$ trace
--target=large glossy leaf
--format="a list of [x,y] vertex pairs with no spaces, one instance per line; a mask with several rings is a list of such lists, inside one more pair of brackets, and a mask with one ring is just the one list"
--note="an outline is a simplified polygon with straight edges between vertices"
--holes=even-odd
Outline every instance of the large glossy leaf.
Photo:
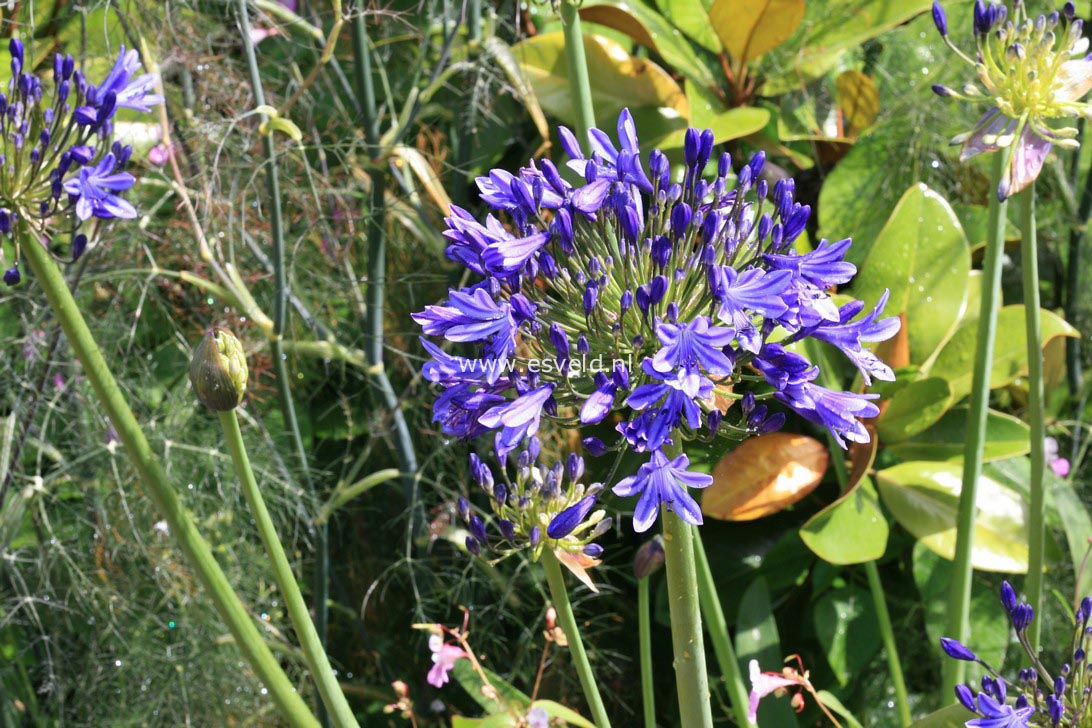
[[[716,144],[755,134],[766,126],[770,118],[770,112],[766,109],[758,107],[742,107],[727,109],[716,95],[707,88],[694,83],[687,82],[686,89],[690,111],[690,126],[702,129],[713,129]],[[679,129],[666,138],[659,141],[658,146],[665,151],[682,148],[685,136],[685,129]]]
[[867,665],[880,646],[881,638],[876,621],[874,605],[867,589],[855,586],[846,586],[826,592],[814,606],[813,618],[816,635],[838,682],[845,687]]
[[966,305],[967,279],[971,264],[969,247],[957,217],[943,197],[923,184],[916,184],[906,191],[869,251],[853,283],[852,291],[855,297],[870,304],[878,299],[886,289],[891,291],[886,311],[889,315],[905,312],[909,339],[910,363],[922,364],[952,335]]
[[834,67],[845,52],[926,11],[931,7],[931,0],[830,0],[815,4],[815,14],[809,14],[806,31],[786,49],[792,51],[792,61],[777,75],[771,75],[761,89],[761,94],[769,96],[780,95],[818,78]]
[[[668,20],[639,0],[585,0],[580,7],[581,17],[589,21],[601,24],[624,33],[640,44],[659,54],[670,67],[701,86],[712,87],[718,83],[718,79],[685,38],[681,36]],[[705,18],[704,26],[708,33],[719,46]]]
[[[886,452],[904,461],[917,460],[962,461],[967,430],[969,407],[962,406],[951,409],[933,426],[912,438],[887,446]],[[987,414],[986,438],[983,451],[983,459],[987,462],[1014,457],[1028,453],[1030,447],[1028,426],[1017,418],[991,409]]]
[[[950,560],[954,554],[956,535],[956,522],[962,474],[962,465],[940,462],[912,461],[879,471],[876,476],[883,503],[902,526],[940,556]],[[978,483],[972,563],[976,569],[1009,573],[1024,573],[1027,569],[1027,505],[1020,496],[990,478],[983,476]]]
[[882,443],[896,443],[907,439],[928,429],[942,417],[952,403],[952,395],[947,381],[938,377],[932,377],[912,382],[896,391],[888,402],[876,424],[876,429]]
[[804,0],[715,0],[710,8],[708,17],[714,31],[738,67],[760,57],[792,36],[804,16],[805,6]]
[[656,4],[665,18],[676,28],[689,37],[696,43],[710,52],[716,54],[721,52],[722,46],[717,34],[712,26],[707,8],[708,4],[700,0],[656,0]]
[[805,497],[820,483],[829,463],[829,455],[825,446],[816,439],[803,435],[786,433],[773,433],[744,441],[726,455],[713,470],[713,482],[702,494],[701,511],[707,516],[721,520],[738,521],[753,520],[780,511]]
[[[749,675],[749,661],[757,660],[762,671],[779,671],[783,663],[778,630],[770,600],[770,592],[765,578],[759,577],[750,584],[743,595],[737,620],[735,641],[737,657],[743,675]],[[787,699],[766,699],[760,705],[758,711],[758,725],[783,726],[790,728],[797,725],[796,719]]]
[[876,492],[870,480],[865,477],[856,488],[815,515],[800,530],[801,538],[814,553],[829,563],[841,565],[865,563],[881,558],[886,550],[889,533],[888,522],[881,510]]
[[956,703],[929,714],[913,723],[913,728],[952,728],[965,725],[967,721],[977,717],[960,704]]
[[[929,643],[938,661],[949,659],[940,652],[939,641],[947,628],[947,610],[953,575],[952,563],[938,556],[922,543],[917,543],[913,551],[913,576],[921,597],[920,603],[924,606],[926,631]],[[1002,663],[1010,638],[1010,630],[1006,612],[1000,603],[996,590],[978,580],[973,580],[970,607],[971,632],[974,636],[973,651],[990,664],[996,666]]]
[[[1027,370],[1026,336],[1023,305],[1010,305],[1002,308],[998,313],[997,335],[995,341],[990,384],[991,389],[1007,386]],[[971,392],[972,372],[975,356],[978,322],[974,321],[960,326],[929,367],[929,373],[933,376],[945,377],[949,382],[957,401]],[[1078,331],[1053,312],[1043,309],[1040,314],[1043,344],[1058,336],[1078,336]]]
[[[642,123],[637,123],[644,139],[659,138],[685,124],[690,115],[687,99],[681,88],[661,67],[646,59],[635,57],[619,44],[602,36],[584,34],[584,45],[588,66],[595,70],[590,77],[597,123],[604,128],[613,129],[618,115],[627,106]],[[563,35],[560,31],[532,37],[518,43],[513,50],[543,109],[549,114],[569,125],[576,125],[577,117],[568,78]]]

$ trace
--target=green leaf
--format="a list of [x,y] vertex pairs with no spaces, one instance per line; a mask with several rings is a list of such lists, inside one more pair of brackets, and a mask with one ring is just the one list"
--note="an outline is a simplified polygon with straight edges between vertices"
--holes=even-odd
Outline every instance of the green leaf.
[[846,723],[849,728],[863,728],[861,724],[836,696],[826,690],[819,690],[817,693],[818,698],[822,704],[828,708],[831,712],[841,716],[846,720]]
[[[749,675],[749,661],[756,660],[763,671],[779,671],[783,660],[779,640],[779,634],[770,601],[769,589],[765,578],[759,577],[752,582],[743,594],[736,624],[737,631],[735,640],[737,656],[742,674]],[[788,701],[768,698],[759,705],[758,725],[796,726],[797,722]]]
[[[716,75],[695,50],[665,17],[638,0],[585,0],[580,7],[581,18],[618,30],[661,56],[670,67],[698,85],[706,87],[718,86],[719,70]],[[707,32],[717,41],[710,28]],[[688,0],[678,0],[682,4]],[[703,7],[701,12],[704,17],[705,12]]]
[[[1023,305],[1004,306],[998,313],[997,329],[991,373],[991,390],[1006,386],[1027,371],[1026,334]],[[929,367],[927,373],[949,379],[956,402],[970,393],[978,327],[977,320],[960,326]],[[1058,336],[1079,336],[1077,330],[1053,312],[1043,309],[1041,313],[1042,340],[1043,344]]]
[[[949,560],[954,556],[958,502],[961,489],[962,465],[940,462],[912,461],[879,471],[876,475],[882,501],[902,526],[937,554]],[[978,570],[1011,573],[1025,573],[1027,569],[1027,505],[1019,495],[990,478],[982,476],[978,484],[972,565]]]
[[805,14],[805,0],[715,0],[709,10],[708,20],[724,47],[732,57],[734,68],[738,68],[770,51],[792,36]]
[[[631,108],[644,140],[658,139],[685,125],[689,115],[688,102],[682,90],[666,71],[649,60],[633,56],[619,44],[602,36],[585,34],[583,38],[588,67],[596,70],[590,76],[592,96],[598,125],[613,130],[618,115],[623,108]],[[513,50],[544,111],[566,124],[576,126],[578,118],[569,84],[563,34],[559,31],[531,37],[515,45]]]
[[888,523],[880,508],[877,494],[870,480],[864,477],[858,487],[850,491],[815,515],[800,528],[800,536],[809,549],[828,563],[842,565],[865,563],[882,557],[886,549],[889,532]]
[[952,395],[947,381],[937,376],[914,381],[896,391],[889,401],[887,406],[880,418],[876,422],[876,428],[881,441],[886,444],[903,441],[928,429],[940,420],[952,403]]
[[[725,109],[720,99],[707,88],[688,82],[685,87],[690,106],[690,126],[702,129],[713,129],[714,139],[717,144],[756,133],[765,127],[770,118],[770,112],[766,109],[758,107],[744,107]],[[685,136],[685,129],[679,129],[658,142],[658,146],[665,151],[683,148]]]
[[785,64],[780,74],[771,74],[760,90],[762,96],[776,96],[798,88],[821,76],[835,67],[844,53],[928,10],[931,6],[931,0],[903,0],[897,3],[890,0],[831,0],[821,3],[814,3],[815,13],[809,13],[805,32],[799,37],[799,41],[785,44],[784,49],[793,59]]
[[537,708],[541,708],[552,718],[560,719],[568,724],[576,726],[579,728],[596,728],[594,724],[575,711],[554,701],[548,700],[538,700],[531,704],[531,709]]
[[934,712],[912,723],[914,728],[950,728],[963,725],[975,716],[962,705],[957,703]]
[[[901,460],[918,460],[961,461],[964,453],[963,440],[967,434],[969,409],[966,405],[951,409],[933,426],[912,438],[887,446],[886,451]],[[1016,417],[990,409],[987,414],[987,424],[983,455],[985,462],[1010,458],[1026,454],[1030,448],[1028,426]]]
[[[913,574],[925,612],[925,623],[928,642],[939,662],[948,659],[940,650],[939,643],[947,628],[947,608],[953,575],[952,563],[938,556],[923,544],[919,542],[913,549]],[[973,650],[989,664],[997,666],[1002,663],[1010,638],[1009,626],[1006,614],[999,601],[996,591],[984,582],[976,579],[972,583],[970,607],[971,633],[974,637]]]
[[710,21],[710,17],[705,4],[700,0],[656,0],[656,3],[664,17],[673,26],[688,36],[696,43],[706,50],[714,54],[719,54],[722,50],[722,45]]
[[890,297],[886,310],[888,316],[906,312],[911,363],[920,364],[927,361],[954,332],[966,305],[967,279],[971,266],[969,247],[957,217],[944,198],[920,182],[905,192],[867,254],[853,283],[852,295],[870,305],[889,289]]
[[486,696],[482,690],[485,684],[481,677],[474,669],[469,659],[461,659],[456,661],[450,674],[477,703],[488,712],[493,713],[507,712],[507,705],[522,710],[531,704],[531,699],[521,691],[488,669],[482,668],[485,675],[504,701],[494,700]]
[[853,585],[827,591],[814,606],[813,617],[816,634],[837,680],[844,687],[867,665],[880,646],[881,638],[876,620],[874,607],[868,590]]

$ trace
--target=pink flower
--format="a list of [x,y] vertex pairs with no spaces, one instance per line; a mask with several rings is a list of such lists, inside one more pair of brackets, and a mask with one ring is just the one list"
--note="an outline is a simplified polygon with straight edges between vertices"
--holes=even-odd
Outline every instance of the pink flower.
[[750,660],[749,665],[750,678],[752,687],[749,697],[748,721],[755,725],[757,716],[757,711],[760,700],[770,694],[800,685],[801,681],[787,678],[781,673],[765,672],[761,671],[757,660]]
[[468,657],[467,653],[457,645],[445,644],[442,635],[434,634],[429,638],[429,646],[432,653],[433,666],[427,676],[427,682],[437,688],[443,687],[449,680],[449,673],[459,659]]

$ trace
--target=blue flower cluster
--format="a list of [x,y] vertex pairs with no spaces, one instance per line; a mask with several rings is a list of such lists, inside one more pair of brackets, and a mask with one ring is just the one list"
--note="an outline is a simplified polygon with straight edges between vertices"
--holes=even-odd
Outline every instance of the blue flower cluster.
[[596,559],[604,549],[592,541],[610,530],[612,521],[603,510],[596,510],[597,497],[604,487],[599,482],[586,486],[582,482],[585,466],[583,458],[573,452],[564,463],[559,460],[549,467],[540,464],[541,445],[537,437],[532,436],[516,460],[514,478],[509,472],[508,463],[502,464],[499,479],[495,478],[493,470],[476,455],[470,456],[470,469],[473,479],[486,494],[496,519],[496,533],[491,537],[483,520],[472,512],[468,500],[460,497],[457,504],[457,514],[466,525],[470,534],[466,539],[467,549],[477,556],[483,547],[491,546],[501,554],[529,548],[533,560],[537,560],[542,550],[548,548],[559,555],[569,554]]
[[596,424],[613,415],[618,437],[613,444],[586,437],[585,448],[593,455],[628,449],[650,455],[637,474],[614,485],[616,494],[640,496],[634,527],[643,531],[652,525],[662,504],[695,525],[702,515],[686,489],[708,485],[710,478],[688,472],[688,459],[673,455],[684,439],[700,435],[720,435],[739,439],[777,429],[785,420],[766,403],[775,399],[831,432],[839,443],[869,439],[858,418],[878,415],[873,396],[829,390],[815,383],[820,371],[792,346],[808,336],[830,343],[846,354],[867,381],[893,378],[893,372],[864,346],[891,337],[900,326],[897,318],[880,318],[887,296],[862,318],[863,302],[836,305],[829,289],[850,282],[856,268],[843,259],[851,241],[821,242],[811,252],[795,249],[811,211],[794,200],[794,181],[785,178],[771,188],[761,176],[765,155],[759,153],[734,172],[730,155],[722,154],[708,172],[714,147],[713,131],[687,130],[681,183],[673,181],[668,157],[658,149],[642,160],[633,118],[626,109],[617,120],[617,142],[601,129],[589,130],[587,151],[567,128],[559,130],[569,169],[583,181],[572,185],[552,162],[544,158],[513,174],[499,169],[477,180],[483,201],[508,218],[506,223],[491,213],[483,222],[454,205],[447,221],[448,256],[478,276],[478,282],[413,316],[427,336],[474,345],[470,359],[448,353],[430,341],[422,341],[431,358],[424,375],[442,389],[432,413],[446,435],[470,438],[493,431],[496,454],[502,460],[538,431],[544,415],[571,426]]
[[[5,93],[0,92],[0,197],[5,203],[0,209],[0,235],[14,238],[17,252],[23,229],[42,242],[51,240],[66,218],[72,222],[65,228],[72,232],[71,257],[76,260],[88,246],[87,236],[77,231],[81,223],[92,218],[136,218],[136,209],[119,195],[136,182],[126,170],[132,149],[113,139],[113,121],[118,108],[128,108],[146,112],[163,99],[153,92],[157,79],[151,74],[136,75],[140,62],[137,52],[121,47],[118,58],[104,80],[98,85],[91,84],[77,67],[71,55],[54,55],[52,81],[48,91],[39,78],[25,70],[25,45],[16,37],[9,42],[12,76]],[[2,275],[6,284],[15,286],[21,279],[17,262]]]
[[1072,661],[1063,663],[1054,678],[1044,666],[1037,651],[1032,648],[1027,637],[1027,631],[1035,616],[1031,606],[1018,600],[1015,591],[1007,581],[1002,584],[1000,597],[1018,639],[1031,661],[1030,667],[1020,670],[1016,682],[1010,682],[968,648],[954,639],[941,638],[941,648],[951,658],[980,664],[988,672],[981,679],[981,690],[977,691],[970,685],[956,685],[955,694],[960,703],[977,716],[964,724],[972,728],[1029,728],[1033,726],[1074,728],[1085,724],[1092,713],[1089,709],[1092,701],[1092,667],[1088,663],[1088,651],[1092,646],[1092,597],[1084,597],[1074,612],[1074,638],[1067,652]]

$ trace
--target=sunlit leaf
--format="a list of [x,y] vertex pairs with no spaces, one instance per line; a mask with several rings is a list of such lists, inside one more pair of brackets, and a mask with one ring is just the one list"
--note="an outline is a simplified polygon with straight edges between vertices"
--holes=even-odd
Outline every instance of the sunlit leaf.
[[714,481],[704,492],[702,498],[702,512],[711,518],[736,521],[752,520],[775,513],[800,500],[813,490],[821,481],[829,463],[829,456],[825,445],[811,437],[786,433],[774,433],[744,441],[717,464],[712,473]]
[[[995,340],[990,383],[991,390],[1009,385],[1019,376],[1027,371],[1026,333],[1024,307],[1018,304],[1003,307],[998,313],[997,324],[998,335]],[[960,326],[936,357],[929,370],[930,375],[943,377],[948,380],[957,401],[970,393],[976,345],[978,322],[976,320]],[[1053,312],[1043,309],[1041,313],[1042,340],[1044,344],[1057,336],[1074,337],[1079,335],[1076,329]]]
[[[883,503],[903,527],[939,555],[949,560],[953,558],[956,538],[956,521],[962,474],[962,465],[940,462],[912,461],[879,471],[876,476]],[[989,477],[981,477],[978,483],[972,564],[978,570],[1011,573],[1024,573],[1027,569],[1027,506],[1021,497]]]
[[800,537],[812,552],[829,563],[841,565],[865,563],[882,557],[886,550],[889,534],[889,525],[880,507],[876,492],[869,478],[862,478],[855,487],[811,518],[800,528]]
[[711,24],[707,8],[709,4],[699,0],[656,0],[656,5],[669,23],[688,36],[696,43],[711,53],[718,54],[722,51],[722,46],[717,34]]
[[[702,129],[713,129],[715,143],[721,143],[753,134],[763,129],[769,121],[770,113],[767,109],[756,107],[742,107],[726,109],[721,101],[708,88],[687,81],[686,88],[691,113],[690,126]],[[665,151],[684,147],[685,129],[679,129],[655,144]]]
[[[920,460],[961,461],[964,453],[964,442],[968,428],[968,407],[962,406],[951,409],[933,426],[911,438],[886,446],[886,452],[902,460]],[[987,415],[986,437],[983,448],[983,457],[986,462],[1015,457],[1027,453],[1030,447],[1028,426],[1017,418],[991,409]]]
[[531,705],[531,709],[540,708],[544,711],[552,718],[562,720],[567,724],[581,728],[596,728],[594,724],[573,710],[552,700],[537,700]]
[[879,111],[879,92],[871,78],[860,71],[848,70],[840,73],[835,82],[836,88],[838,108],[842,112],[846,135],[855,137],[863,130],[874,123]]
[[911,382],[894,393],[876,424],[877,433],[884,444],[900,442],[926,430],[939,421],[952,403],[952,395],[947,381],[938,377],[932,377]]
[[854,296],[870,305],[888,289],[891,295],[885,313],[893,316],[905,311],[911,363],[924,363],[952,334],[966,305],[967,279],[971,264],[969,248],[958,219],[944,198],[923,184],[916,184],[906,191],[864,259],[851,290]]
[[736,63],[742,65],[760,57],[793,35],[804,16],[805,5],[804,0],[715,0],[709,11],[709,21],[724,47]]
[[[633,56],[619,44],[602,36],[584,34],[584,44],[588,67],[596,70],[590,76],[593,101],[598,124],[605,129],[614,129],[618,114],[627,107],[633,111],[643,139],[655,139],[686,125],[690,115],[688,102],[682,90],[666,71],[647,59]],[[513,50],[543,109],[564,123],[574,127],[578,119],[568,77],[563,33],[553,32],[532,37],[518,43]]]

